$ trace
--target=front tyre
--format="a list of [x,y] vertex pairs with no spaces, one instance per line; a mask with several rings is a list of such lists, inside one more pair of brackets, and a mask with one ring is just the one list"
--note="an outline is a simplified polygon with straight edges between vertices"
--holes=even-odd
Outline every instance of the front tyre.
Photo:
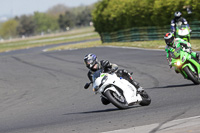
[[141,106],[146,106],[150,105],[151,101],[151,99],[149,95],[148,95],[146,91],[142,91],[140,94],[142,98],[142,101],[140,103]]
[[188,66],[184,68],[183,69],[188,76],[188,77],[194,84],[199,85],[200,83],[200,79],[198,78],[198,74],[196,74],[190,70]]
[[105,95],[110,102],[115,106],[120,109],[127,109],[128,108],[127,103],[124,96],[122,95],[120,96],[115,92],[111,90],[107,90],[104,95]]

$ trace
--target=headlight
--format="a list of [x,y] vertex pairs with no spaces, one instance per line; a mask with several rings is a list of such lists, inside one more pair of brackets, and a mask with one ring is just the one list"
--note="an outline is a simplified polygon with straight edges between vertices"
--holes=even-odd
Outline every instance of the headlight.
[[99,88],[99,86],[95,86],[95,88],[93,88],[93,91],[96,92]]
[[179,61],[177,61],[176,65],[179,66],[181,65],[181,62]]
[[108,78],[108,76],[104,76],[102,80],[101,81],[102,86],[107,80]]
[[98,91],[103,92],[102,88],[101,87],[107,80],[108,78],[108,76],[104,76],[102,80],[101,79],[101,84],[97,87],[99,88],[95,88],[92,90],[98,90],[100,87],[101,89]]

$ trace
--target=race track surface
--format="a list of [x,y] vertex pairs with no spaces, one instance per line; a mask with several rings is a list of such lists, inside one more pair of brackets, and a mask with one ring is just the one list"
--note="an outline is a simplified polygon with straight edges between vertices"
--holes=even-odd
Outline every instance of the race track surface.
[[[41,48],[30,49],[0,54],[0,133],[91,133],[104,132],[152,124],[157,123],[163,124],[177,119],[181,119],[200,115],[200,86],[194,84],[190,81],[183,78],[180,74],[176,74],[173,69],[170,69],[166,60],[164,51],[135,49],[107,47],[91,48],[74,50],[47,52],[42,52]],[[87,73],[88,71],[83,62],[83,58],[86,54],[91,52],[96,54],[99,60],[106,59],[113,63],[118,64],[120,68],[123,68],[133,72],[133,76],[146,90],[152,98],[152,103],[147,107],[136,106],[133,108],[125,110],[119,110],[111,104],[106,106],[101,103],[99,95],[95,95],[90,87],[87,91],[83,88],[85,83],[88,82]],[[160,128],[156,128],[149,133],[154,133]]]

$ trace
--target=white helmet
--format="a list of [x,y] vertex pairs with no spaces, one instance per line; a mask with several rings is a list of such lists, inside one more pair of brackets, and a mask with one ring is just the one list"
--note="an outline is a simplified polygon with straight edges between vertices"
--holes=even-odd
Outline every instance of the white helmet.
[[95,54],[91,53],[89,54],[88,54],[84,57],[84,61],[86,65],[86,67],[88,67],[90,69],[94,68],[93,67],[97,62],[97,56]]
[[180,11],[178,11],[174,13],[175,18],[180,18],[182,14]]
[[175,38],[173,33],[169,32],[170,33],[166,33],[164,37],[165,43],[169,46],[173,47],[174,45],[174,40]]

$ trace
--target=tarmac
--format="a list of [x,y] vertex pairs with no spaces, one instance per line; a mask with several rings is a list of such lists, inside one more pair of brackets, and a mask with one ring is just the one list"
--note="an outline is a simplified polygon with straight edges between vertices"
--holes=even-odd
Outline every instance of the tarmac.
[[200,133],[200,116],[197,116],[193,117],[187,118],[175,120],[169,122],[163,123],[158,123],[147,125],[135,127],[130,128],[126,129],[114,130],[115,131],[103,132],[104,133]]

